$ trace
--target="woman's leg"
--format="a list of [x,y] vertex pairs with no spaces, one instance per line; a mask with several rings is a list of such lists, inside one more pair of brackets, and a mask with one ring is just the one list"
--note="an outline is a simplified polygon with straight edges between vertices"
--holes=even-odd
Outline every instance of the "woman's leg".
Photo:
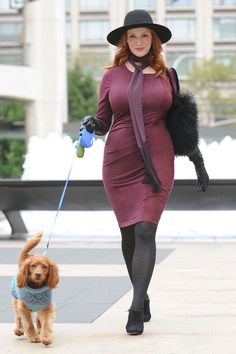
[[155,237],[157,226],[156,224],[149,222],[142,221],[135,225],[135,246],[133,255],[132,268],[132,274],[131,276],[134,290],[133,291],[133,300],[131,306],[131,310],[138,311],[142,311],[143,309],[145,296],[152,276],[155,263],[156,255],[156,248]]
[[[133,283],[132,278],[132,268],[133,258],[135,247],[135,225],[131,225],[127,227],[120,228],[122,237],[121,246],[123,255],[126,265],[131,282]],[[144,322],[148,322],[151,318],[150,307],[150,301],[147,293],[146,292],[143,306],[144,310],[143,317]]]
[[122,239],[121,242],[121,246],[123,255],[126,265],[131,282],[132,282],[132,267],[133,257],[135,246],[135,225],[131,225],[127,227],[120,228],[121,232]]

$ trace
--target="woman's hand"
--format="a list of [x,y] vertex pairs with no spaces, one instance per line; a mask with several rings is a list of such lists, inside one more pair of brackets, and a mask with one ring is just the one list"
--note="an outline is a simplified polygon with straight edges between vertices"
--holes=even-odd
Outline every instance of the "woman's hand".
[[197,188],[198,192],[204,192],[208,189],[209,181],[209,177],[207,172],[205,168],[203,157],[198,147],[194,150],[195,151],[188,156],[190,160],[191,161],[192,161],[195,167],[195,169],[198,181],[197,184]]
[[198,181],[197,184],[197,188],[198,192],[203,192],[207,191],[209,183],[209,177],[204,165],[204,163],[203,161],[200,163],[193,164],[195,165],[195,169]]
[[97,118],[93,116],[88,116],[84,117],[81,121],[81,130],[85,127],[87,131],[91,133],[95,130],[96,131],[98,129],[99,125]]

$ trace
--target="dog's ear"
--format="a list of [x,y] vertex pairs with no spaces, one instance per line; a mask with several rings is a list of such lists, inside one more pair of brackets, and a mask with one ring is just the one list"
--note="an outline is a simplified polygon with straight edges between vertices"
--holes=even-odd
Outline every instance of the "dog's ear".
[[27,286],[28,277],[29,273],[29,261],[26,260],[22,265],[19,270],[17,277],[17,285],[19,288],[23,288]]
[[59,270],[57,265],[55,261],[51,260],[49,261],[50,271],[49,269],[48,284],[47,282],[48,287],[52,289],[56,287],[59,281]]

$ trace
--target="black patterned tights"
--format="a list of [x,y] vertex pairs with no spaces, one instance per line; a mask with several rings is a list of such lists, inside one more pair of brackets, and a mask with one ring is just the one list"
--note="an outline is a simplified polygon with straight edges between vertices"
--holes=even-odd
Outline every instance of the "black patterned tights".
[[145,297],[152,275],[155,263],[156,255],[156,248],[155,237],[157,226],[156,224],[143,221],[127,227],[121,228],[122,242],[122,250],[125,261],[131,281],[133,285],[133,300],[131,305],[131,309],[138,311],[142,310]]

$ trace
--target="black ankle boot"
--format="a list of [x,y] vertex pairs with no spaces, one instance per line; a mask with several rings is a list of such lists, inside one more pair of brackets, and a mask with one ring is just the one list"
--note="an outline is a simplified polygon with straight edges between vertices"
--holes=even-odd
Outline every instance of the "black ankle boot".
[[128,321],[126,326],[126,330],[128,334],[137,335],[139,335],[143,333],[144,326],[143,323],[143,311],[141,311],[129,310],[129,312]]
[[144,305],[144,309],[143,313],[144,311],[143,318],[144,322],[146,322],[150,321],[151,317],[150,308],[150,300],[148,296],[148,295],[145,296]]

